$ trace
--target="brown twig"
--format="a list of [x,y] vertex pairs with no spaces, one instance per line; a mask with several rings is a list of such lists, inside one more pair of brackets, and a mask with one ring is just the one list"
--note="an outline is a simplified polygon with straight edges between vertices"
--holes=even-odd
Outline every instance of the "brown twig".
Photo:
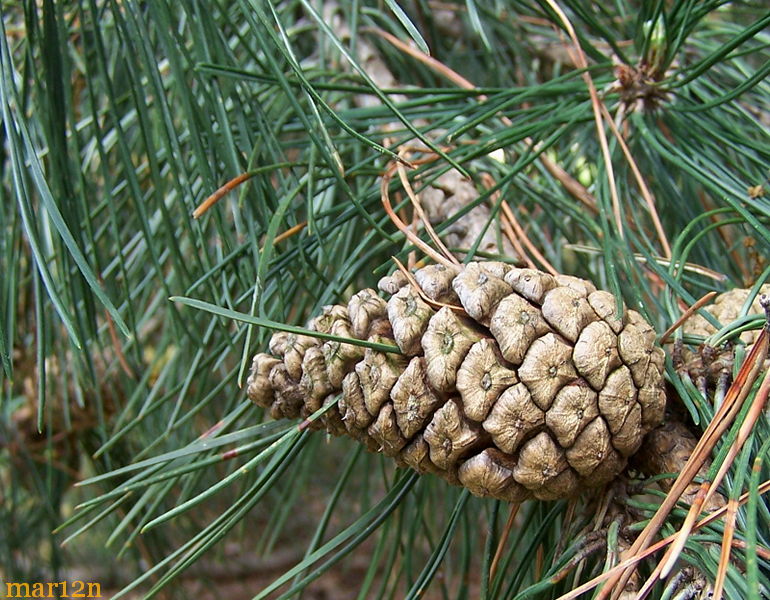
[[[725,282],[728,278],[725,274],[694,263],[688,262],[682,263],[658,256],[653,256],[651,260],[662,266],[667,267],[673,264],[677,267],[685,271],[698,274],[718,282]],[[601,254],[601,251],[594,247],[584,244],[566,244],[565,247],[579,252],[597,255]],[[632,256],[639,264],[648,264],[648,258],[638,253],[634,253]]]
[[490,567],[489,578],[489,582],[493,581],[495,575],[504,551],[505,546],[512,530],[516,516],[521,505],[520,503],[515,503],[511,505],[509,516],[503,531]]
[[[504,202],[500,204],[503,211],[501,217],[501,223],[503,227],[503,231],[515,250],[528,267],[535,269],[537,268],[535,264],[528,256],[522,244],[521,237],[517,235],[513,227],[514,220],[509,220],[503,207],[508,205]],[[491,188],[494,183],[494,181],[490,175],[484,174],[482,177],[482,181],[487,188]],[[499,190],[490,198],[495,202],[499,194]]]
[[456,258],[448,249],[436,233],[425,214],[418,197],[413,190],[406,174],[405,167],[401,164],[396,165],[399,178],[405,191],[411,202],[417,216],[421,221],[430,238],[442,254],[453,263],[459,265],[459,262]]
[[[524,232],[517,220],[512,210],[508,204],[503,202],[501,206],[508,223],[516,233],[517,237],[522,241],[527,248],[546,270],[553,275],[558,275],[558,272],[543,255],[539,251]],[[507,222],[503,221],[504,225]]]
[[381,200],[386,213],[394,224],[405,236],[408,240],[436,262],[448,267],[454,267],[456,263],[439,253],[418,237],[400,218],[393,209],[390,201],[388,188],[394,172],[397,168],[396,164],[391,163],[383,174],[380,182]]
[[735,526],[738,508],[738,504],[736,500],[731,498],[728,502],[726,516],[724,522],[724,530],[719,562],[713,589],[712,597],[717,599],[721,598],[727,573],[735,530]]
[[665,331],[660,338],[660,344],[665,344],[669,337],[685,322],[698,310],[711,301],[717,294],[714,290],[706,294],[697,301],[690,307]]
[[605,165],[610,192],[616,229],[621,238],[624,238],[623,222],[621,218],[619,198],[614,175],[614,171],[606,135],[602,122],[602,112],[603,104],[600,99],[598,93],[588,72],[588,64],[575,31],[570,21],[559,5],[553,0],[545,0],[557,15],[564,26],[573,44],[573,48],[566,49],[574,56],[575,62],[579,68],[583,70],[582,77],[589,91],[597,135]]
[[256,175],[257,171],[253,171],[243,173],[235,177],[226,183],[205,199],[192,213],[193,218],[198,219],[223,197],[228,193],[243,183]]
[[464,308],[460,306],[445,303],[434,300],[428,297],[421,288],[411,272],[395,257],[391,257],[399,270],[400,270],[416,293],[420,296],[422,300],[433,307],[438,309],[443,308],[447,308],[464,316],[468,316]]
[[657,211],[655,199],[652,193],[646,183],[631,153],[623,136],[608,111],[605,105],[601,104],[602,113],[605,119],[608,123],[624,154],[633,174],[646,205],[666,258],[670,259],[672,255],[670,245],[668,241]]
[[292,227],[278,235],[274,238],[273,243],[274,245],[279,243],[284,240],[302,231],[306,227],[308,223],[306,221],[298,224]]

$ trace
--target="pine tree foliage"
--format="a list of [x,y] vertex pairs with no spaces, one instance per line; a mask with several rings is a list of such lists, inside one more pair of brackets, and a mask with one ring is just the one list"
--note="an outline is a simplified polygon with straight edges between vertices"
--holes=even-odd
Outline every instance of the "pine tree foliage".
[[[490,207],[488,229],[503,248],[508,210],[543,257],[535,265],[589,279],[638,312],[661,333],[706,292],[750,287],[752,298],[770,274],[770,207],[766,194],[770,162],[770,14],[762,3],[684,2],[593,3],[576,1],[332,2],[46,0],[3,4],[0,73],[3,147],[0,198],[0,378],[0,572],[5,580],[53,580],[110,552],[116,579],[124,595],[185,594],[185,581],[218,562],[232,566],[236,556],[271,557],[290,550],[290,559],[251,593],[259,598],[292,597],[334,576],[346,578],[349,597],[555,598],[608,569],[665,496],[654,481],[634,478],[598,497],[523,504],[508,530],[509,504],[477,498],[430,475],[419,476],[345,438],[333,438],[270,416],[247,400],[244,387],[252,355],[266,349],[273,329],[300,333],[308,319],[393,271],[393,255],[404,263],[425,258],[395,226],[381,204],[382,176],[409,146],[407,177],[418,193],[459,171],[479,194],[466,209],[433,225],[440,237],[450,232],[476,204]],[[722,496],[739,501],[724,597],[756,598],[770,590],[770,515],[761,484],[769,479],[770,423],[762,412],[721,485]],[[668,347],[666,365],[670,409],[696,433],[706,429],[722,397],[681,367]],[[726,521],[717,519],[689,535],[679,565],[716,579]],[[713,448],[713,476],[734,443],[752,404],[768,392],[757,384],[731,427]],[[743,330],[761,327],[762,318],[743,313],[732,323],[713,323],[710,344],[737,339]],[[386,190],[398,215],[412,216],[404,185],[394,176]],[[244,181],[196,219],[193,211],[222,185],[245,173]],[[687,511],[680,506],[665,521],[660,535],[676,533]],[[695,349],[705,333],[677,330],[673,339]],[[488,255],[476,245],[453,251],[515,263],[516,255]],[[626,514],[613,520],[611,495],[625,493]],[[661,581],[651,597],[672,597],[678,582]],[[392,77],[384,85],[371,73],[378,60]],[[657,565],[655,554],[639,563],[642,579]],[[735,373],[747,350],[737,341]]]

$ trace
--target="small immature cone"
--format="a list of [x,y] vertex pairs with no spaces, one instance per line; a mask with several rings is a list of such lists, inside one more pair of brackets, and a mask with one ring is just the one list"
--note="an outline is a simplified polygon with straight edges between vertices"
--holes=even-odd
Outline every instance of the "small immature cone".
[[255,356],[248,384],[248,395],[260,406],[268,407],[274,418],[308,418],[324,407],[328,411],[313,423],[336,435],[343,433],[421,473],[433,473],[480,496],[515,502],[531,497],[547,500],[562,498],[608,483],[624,468],[628,457],[637,451],[645,434],[662,422],[665,404],[662,351],[655,346],[655,333],[638,313],[620,308],[614,296],[579,278],[553,275],[494,262],[481,262],[458,266],[431,265],[413,273],[419,289],[399,272],[380,281],[379,288],[391,296],[386,300],[369,288],[354,295],[346,306],[327,307],[307,328],[345,338],[389,344],[399,351],[385,352],[336,340],[322,342],[310,336],[279,333],[272,338],[269,353]]

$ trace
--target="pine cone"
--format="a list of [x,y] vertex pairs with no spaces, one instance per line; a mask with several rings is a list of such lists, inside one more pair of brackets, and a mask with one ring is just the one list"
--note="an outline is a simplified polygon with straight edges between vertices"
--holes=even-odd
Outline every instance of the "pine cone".
[[[708,346],[704,344],[695,352],[680,346],[675,350],[675,363],[681,364],[682,369],[686,370],[704,395],[708,394],[711,385],[725,385],[729,382],[734,360],[734,348],[732,344],[726,344],[719,347]],[[736,288],[716,296],[713,303],[704,308],[705,312],[709,313],[723,326],[729,325],[738,319],[751,293],[750,289]],[[704,317],[696,313],[684,323],[683,330],[685,334],[698,335],[707,338],[717,332],[717,328]],[[748,309],[748,314],[764,314],[760,301],[761,294],[770,295],[770,284],[761,287]],[[747,352],[757,339],[760,329],[743,331],[740,335],[740,341],[747,345]]]
[[400,272],[383,280],[379,287],[392,296],[386,301],[369,288],[354,295],[347,306],[330,306],[308,324],[308,330],[398,345],[402,353],[387,353],[348,344],[277,332],[270,341],[270,354],[256,354],[248,384],[249,397],[277,418],[307,417],[322,406],[332,404],[313,425],[336,435],[346,434],[420,472],[434,473],[479,495],[515,502],[532,497],[545,500],[567,497],[612,480],[624,467],[628,457],[637,451],[645,434],[661,422],[664,414],[663,351],[654,345],[655,332],[636,311],[626,310],[618,317],[614,296],[581,279],[516,268],[498,262],[482,262],[454,268],[433,264],[414,273],[420,289],[415,289]]
[[[717,321],[726,326],[737,319],[749,297],[751,290],[742,288],[736,288],[717,295],[713,303],[705,307],[705,311],[714,316]],[[706,337],[710,336],[718,330],[700,314],[695,314],[686,321],[683,328],[685,333],[699,335]],[[748,310],[748,314],[765,314],[759,299],[762,294],[770,295],[770,283],[761,287]],[[741,340],[747,344],[753,344],[759,334],[759,330],[749,330],[741,333]]]

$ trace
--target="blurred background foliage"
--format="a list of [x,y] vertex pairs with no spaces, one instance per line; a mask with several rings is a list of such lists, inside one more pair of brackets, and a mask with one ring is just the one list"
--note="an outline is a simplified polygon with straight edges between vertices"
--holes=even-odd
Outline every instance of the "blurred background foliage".
[[[327,304],[345,300],[357,288],[372,286],[411,250],[380,207],[380,176],[400,144],[416,140],[442,150],[440,159],[411,172],[425,183],[454,165],[464,170],[487,201],[498,190],[543,256],[562,272],[590,278],[648,316],[661,332],[705,292],[753,285],[767,279],[770,204],[764,194],[770,166],[770,12],[759,2],[560,2],[589,61],[581,70],[561,21],[550,2],[316,1],[4,0],[0,67],[2,106],[0,321],[0,575],[8,581],[91,580],[134,597],[158,591],[173,598],[189,594],[329,597],[555,597],[605,568],[605,547],[557,582],[549,578],[582,557],[595,499],[524,505],[491,579],[490,568],[509,508],[402,470],[348,441],[300,431],[291,423],[271,421],[246,400],[242,387],[251,354],[266,346],[269,321],[300,325]],[[770,513],[762,498],[751,511],[740,508],[735,536],[746,543],[728,577],[728,598],[743,598],[769,581],[766,569],[743,572],[744,556],[770,544]],[[766,454],[770,429],[764,416],[724,486],[725,495],[753,489],[770,474],[765,463],[750,482],[746,466]],[[684,559],[708,575],[717,567],[720,521],[688,541]],[[713,413],[712,404],[668,362],[668,375],[694,425],[702,428]],[[608,173],[585,79],[587,71],[629,148],[628,157],[604,121],[612,172]],[[376,32],[386,31],[468,79],[477,89],[463,89],[439,70],[390,43]],[[362,43],[370,44],[393,77],[395,89],[377,87],[359,56]],[[191,213],[210,194],[242,172],[252,177],[197,220]],[[541,153],[581,183],[594,205],[576,198],[539,160]],[[637,518],[648,518],[660,501],[660,493],[634,499]],[[655,200],[659,228],[631,169],[630,155]],[[674,532],[679,510],[664,531]]]

